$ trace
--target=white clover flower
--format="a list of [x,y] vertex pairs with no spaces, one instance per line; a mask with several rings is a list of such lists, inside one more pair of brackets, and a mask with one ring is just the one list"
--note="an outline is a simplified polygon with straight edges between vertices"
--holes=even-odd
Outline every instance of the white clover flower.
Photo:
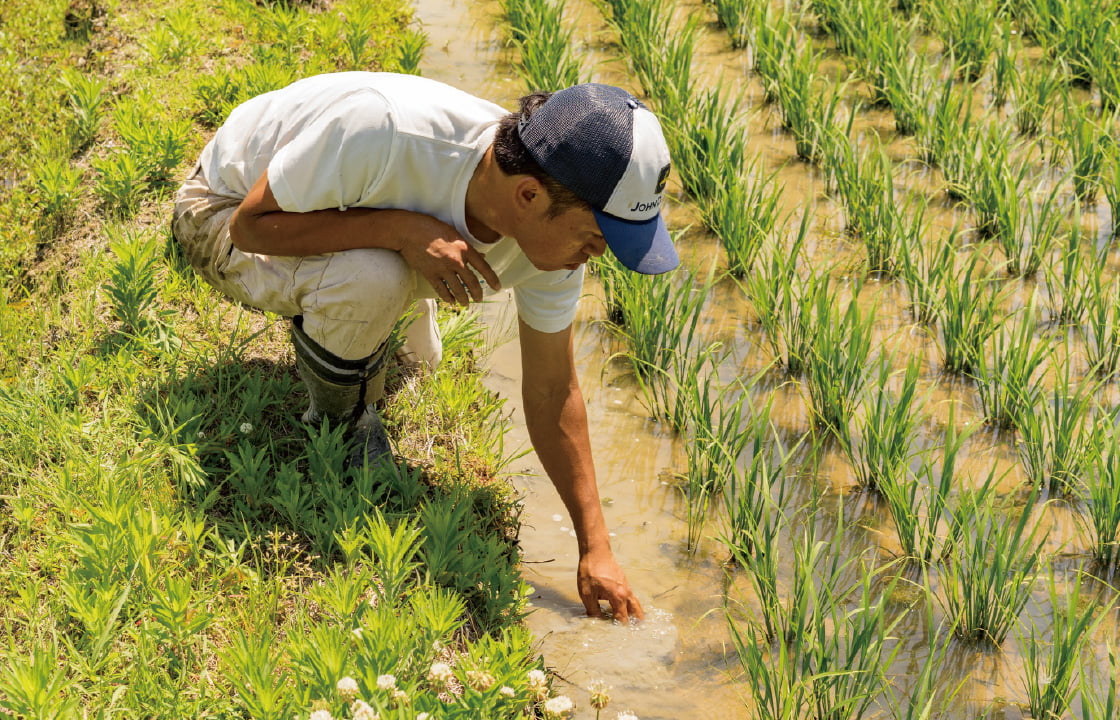
[[395,689],[397,680],[395,676],[390,674],[379,675],[376,682],[379,689],[385,691]]
[[535,688],[541,687],[547,685],[547,678],[544,672],[538,669],[535,669],[528,672],[528,683],[530,687]]
[[422,712],[416,715],[416,720],[429,720],[430,716],[428,712]]
[[352,716],[353,720],[379,720],[379,714],[369,705],[360,699],[355,701],[351,706]]
[[351,700],[357,696],[359,688],[356,680],[349,676],[345,676],[336,682],[336,688],[339,694],[346,700]]
[[248,422],[245,422],[240,425],[240,432],[243,434],[248,434],[252,432],[254,428],[252,424]]
[[568,715],[573,709],[574,705],[569,697],[561,695],[549,699],[544,704],[543,710],[547,718],[551,720],[560,720]]
[[637,715],[629,711],[624,711],[617,714],[616,720],[639,720]]
[[467,683],[470,687],[480,692],[484,692],[492,687],[496,681],[492,674],[485,671],[477,670],[471,670],[466,672]]
[[309,715],[309,720],[334,720],[332,716],[328,710],[316,710]]
[[603,681],[599,681],[591,685],[590,690],[590,706],[598,711],[600,711],[605,708],[610,702],[609,688]]
[[440,662],[436,662],[432,664],[427,677],[430,683],[438,689],[445,688],[454,676],[451,667],[446,663]]
[[356,640],[361,640],[363,637],[362,629],[360,627],[354,629],[351,633]]
[[516,692],[513,687],[507,686],[502,686],[499,691],[500,695],[506,698],[513,698],[516,696]]

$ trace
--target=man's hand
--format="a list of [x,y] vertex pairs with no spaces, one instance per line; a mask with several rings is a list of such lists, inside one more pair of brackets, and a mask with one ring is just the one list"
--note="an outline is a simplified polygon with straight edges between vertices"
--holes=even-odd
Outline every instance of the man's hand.
[[401,243],[401,255],[409,265],[427,280],[442,300],[466,306],[472,300],[477,302],[482,300],[483,294],[479,276],[494,290],[500,289],[500,281],[482,254],[471,246],[449,225],[429,216],[413,214],[406,237]]
[[631,617],[640,620],[645,616],[637,598],[633,593],[622,570],[615,560],[613,554],[608,551],[604,553],[589,552],[581,556],[577,576],[577,584],[579,593],[588,615],[592,617],[602,617],[603,613],[599,603],[602,599],[609,603],[613,618],[625,624]]

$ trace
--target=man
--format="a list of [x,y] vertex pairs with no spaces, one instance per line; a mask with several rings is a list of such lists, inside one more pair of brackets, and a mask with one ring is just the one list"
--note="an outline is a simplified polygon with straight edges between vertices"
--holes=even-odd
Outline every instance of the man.
[[373,402],[379,399],[386,344],[396,322],[416,302],[420,315],[406,332],[404,351],[434,367],[441,355],[433,298],[465,305],[503,287],[513,287],[518,310],[525,412],[531,441],[572,518],[579,545],[578,590],[589,616],[601,616],[600,600],[608,601],[616,619],[640,618],[643,612],[610,548],[591,459],[586,414],[574,366],[571,328],[586,262],[610,249],[629,269],[650,274],[671,270],[679,262],[659,212],[670,157],[657,119],[634,98],[616,87],[588,84],[523,98],[516,114],[435,81],[407,75],[354,72],[311,77],[238,106],[203,151],[195,171],[177,194],[173,230],[192,264],[209,283],[239,302],[290,317],[298,370],[312,399],[307,422],[325,416],[350,422],[367,459],[374,462],[390,450]]

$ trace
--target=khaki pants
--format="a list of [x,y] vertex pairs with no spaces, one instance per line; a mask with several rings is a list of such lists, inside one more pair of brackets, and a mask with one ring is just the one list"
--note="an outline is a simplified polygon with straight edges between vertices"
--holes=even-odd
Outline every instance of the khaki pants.
[[[286,317],[303,316],[303,332],[325,349],[344,359],[367,358],[387,339],[396,322],[412,305],[417,282],[424,282],[394,250],[363,249],[301,257],[245,253],[232,246],[228,223],[241,200],[213,194],[198,167],[176,193],[172,231],[194,269],[211,285],[235,301]],[[416,300],[416,318],[408,328],[402,352],[408,360],[435,368],[441,360],[442,348],[435,316],[435,300]]]

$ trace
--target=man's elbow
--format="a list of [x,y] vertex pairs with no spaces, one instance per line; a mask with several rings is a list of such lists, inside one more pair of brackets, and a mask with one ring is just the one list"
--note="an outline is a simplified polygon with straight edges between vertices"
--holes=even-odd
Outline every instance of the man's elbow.
[[243,207],[239,207],[233,214],[230,220],[229,229],[231,243],[237,249],[246,253],[254,253],[263,252],[258,242],[257,225],[259,218],[247,212],[243,212]]

